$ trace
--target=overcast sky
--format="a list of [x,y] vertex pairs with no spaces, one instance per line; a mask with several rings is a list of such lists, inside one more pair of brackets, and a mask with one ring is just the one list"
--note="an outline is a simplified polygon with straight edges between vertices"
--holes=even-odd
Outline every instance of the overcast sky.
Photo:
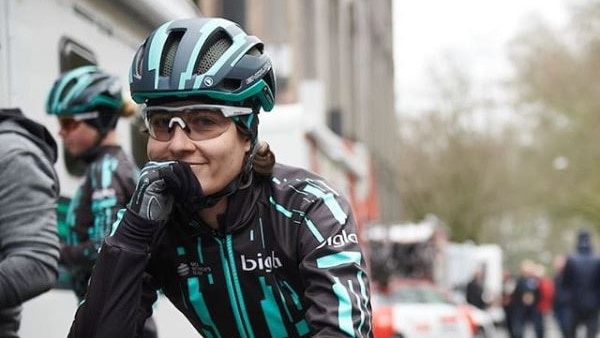
[[451,54],[454,58],[458,57],[465,66],[488,78],[496,78],[506,75],[509,69],[506,57],[506,44],[519,28],[534,16],[538,16],[552,23],[563,24],[565,17],[565,8],[562,0],[506,0],[500,1],[478,0],[455,0],[451,1],[429,0],[394,0],[394,41],[397,108],[402,111],[408,111],[418,109],[427,97],[428,68],[433,64],[443,62],[443,54]]

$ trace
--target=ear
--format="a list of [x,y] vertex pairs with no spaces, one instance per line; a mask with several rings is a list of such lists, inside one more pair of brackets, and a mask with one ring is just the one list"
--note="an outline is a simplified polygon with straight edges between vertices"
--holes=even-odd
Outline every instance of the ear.
[[250,151],[252,148],[252,137],[249,132],[244,129],[238,124],[236,122],[235,126],[236,124],[237,137],[238,137],[240,141],[244,143],[244,148],[246,153]]
[[252,146],[252,142],[251,137],[247,135],[243,135],[244,145],[245,152],[249,152],[250,151]]

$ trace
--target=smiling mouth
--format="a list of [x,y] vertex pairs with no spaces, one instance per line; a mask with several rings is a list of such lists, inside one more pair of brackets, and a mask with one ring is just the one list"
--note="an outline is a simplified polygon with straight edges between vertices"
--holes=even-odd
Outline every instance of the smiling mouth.
[[184,162],[190,165],[190,166],[197,165],[202,165],[205,163],[197,162],[190,162],[186,161]]

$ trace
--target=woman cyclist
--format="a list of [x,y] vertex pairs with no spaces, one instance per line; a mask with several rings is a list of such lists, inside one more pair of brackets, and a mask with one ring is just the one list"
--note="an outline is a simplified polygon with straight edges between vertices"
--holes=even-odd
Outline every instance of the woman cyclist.
[[[149,36],[135,55],[131,69],[130,84],[133,100],[144,105],[143,115],[149,137],[147,151],[150,160],[142,170],[139,183],[127,208],[121,212],[110,236],[106,238],[92,276],[86,299],[79,308],[71,328],[70,337],[136,337],[144,318],[150,315],[157,289],[161,290],[203,337],[371,337],[371,315],[365,259],[359,246],[356,225],[348,202],[323,179],[305,170],[278,164],[258,172],[252,164],[258,145],[258,112],[269,111],[274,107],[276,85],[271,62],[258,38],[247,35],[236,23],[218,18],[197,18],[167,22]],[[267,149],[265,158],[272,161],[273,157]]]

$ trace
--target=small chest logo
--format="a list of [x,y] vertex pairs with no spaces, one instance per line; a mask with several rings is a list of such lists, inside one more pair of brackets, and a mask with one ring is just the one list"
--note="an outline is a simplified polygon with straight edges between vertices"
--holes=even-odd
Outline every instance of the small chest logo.
[[213,272],[209,266],[202,266],[197,262],[190,262],[188,263],[180,263],[177,267],[177,272],[181,277],[200,276]]
[[105,189],[95,190],[92,194],[92,200],[101,200],[115,197],[116,193],[114,189],[112,188],[103,188]]

